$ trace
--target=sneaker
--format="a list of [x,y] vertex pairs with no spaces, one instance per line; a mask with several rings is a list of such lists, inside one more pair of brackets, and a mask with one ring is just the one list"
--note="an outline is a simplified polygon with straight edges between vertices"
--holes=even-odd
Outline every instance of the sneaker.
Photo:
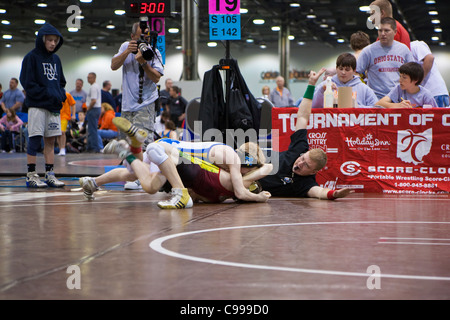
[[134,147],[140,147],[142,144],[146,139],[148,135],[147,131],[144,130],[139,128],[134,125],[128,120],[122,117],[115,117],[112,121],[115,126],[121,131],[125,133],[130,139],[131,141],[131,145]]
[[60,188],[65,186],[65,183],[62,182],[56,178],[54,172],[52,171],[47,171],[45,175],[45,182],[49,187]]
[[129,181],[125,183],[124,188],[126,190],[141,190],[142,188],[141,184],[139,180],[134,180],[136,181]]
[[124,159],[129,155],[131,154],[130,150],[128,143],[124,140],[112,140],[103,148],[103,153],[108,154],[116,154],[120,157],[118,158]]
[[27,187],[34,188],[45,188],[49,186],[44,182],[40,180],[39,175],[35,172],[37,171],[32,171],[34,172],[29,172],[27,173],[26,182]]
[[58,156],[65,156],[66,155],[66,151],[65,148],[62,148],[58,154]]
[[85,196],[87,200],[93,200],[95,199],[94,194],[95,191],[99,190],[99,188],[96,184],[94,179],[90,177],[83,177],[79,179],[79,183],[83,190],[84,196]]
[[180,189],[182,188],[173,188],[171,192],[172,196],[172,198],[167,201],[161,201],[157,203],[158,207],[162,208],[163,209],[177,209],[190,208],[193,206],[193,202],[188,192],[187,188]]
[[253,193],[258,194],[262,191],[262,187],[260,183],[257,181],[253,181],[249,187],[249,191]]

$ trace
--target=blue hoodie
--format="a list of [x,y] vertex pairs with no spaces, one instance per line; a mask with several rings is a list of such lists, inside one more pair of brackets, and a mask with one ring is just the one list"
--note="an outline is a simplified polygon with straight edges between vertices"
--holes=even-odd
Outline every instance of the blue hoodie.
[[[26,55],[22,62],[22,68],[20,74],[20,81],[26,93],[25,103],[30,107],[43,108],[55,113],[59,113],[62,105],[66,98],[65,87],[66,83],[60,59],[55,53],[62,46],[63,42],[62,36],[58,30],[50,24],[46,23],[43,27],[39,29],[36,41],[35,48]],[[59,42],[53,52],[47,52],[43,38],[44,35],[55,35],[59,36]]]

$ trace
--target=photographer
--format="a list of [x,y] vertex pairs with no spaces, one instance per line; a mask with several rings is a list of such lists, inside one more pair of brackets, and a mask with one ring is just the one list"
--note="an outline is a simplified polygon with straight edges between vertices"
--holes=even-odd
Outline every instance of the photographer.
[[[123,66],[123,81],[122,112],[121,116],[125,118],[137,126],[151,132],[154,131],[155,111],[155,102],[158,98],[158,90],[156,85],[163,74],[162,56],[155,46],[157,34],[150,33],[146,21],[141,21],[133,24],[131,36],[131,41],[127,41],[122,44],[117,54],[112,58],[111,65],[111,70],[116,70]],[[146,139],[143,144],[144,151],[147,145],[153,141],[153,134],[148,134]],[[146,32],[145,36],[142,31]]]

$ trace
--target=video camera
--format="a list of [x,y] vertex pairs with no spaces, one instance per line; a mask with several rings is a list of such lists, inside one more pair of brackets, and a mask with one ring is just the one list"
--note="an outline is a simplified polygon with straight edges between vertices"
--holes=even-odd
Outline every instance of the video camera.
[[[141,33],[140,38],[137,42],[138,50],[142,53],[143,58],[147,61],[154,59],[157,42],[158,34],[156,31],[151,31],[144,33],[145,29],[150,30],[148,23],[148,17],[140,17],[140,25]],[[136,51],[134,54],[138,53]]]

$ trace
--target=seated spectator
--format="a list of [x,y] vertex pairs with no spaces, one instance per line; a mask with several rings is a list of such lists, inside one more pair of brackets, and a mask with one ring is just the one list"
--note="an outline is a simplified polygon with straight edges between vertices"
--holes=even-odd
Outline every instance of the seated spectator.
[[21,119],[17,116],[13,108],[9,108],[11,109],[6,109],[6,113],[0,120],[1,144],[2,152],[15,152],[14,145],[14,134],[18,134],[23,123]]
[[164,130],[159,133],[162,139],[163,138],[169,138],[175,140],[177,140],[177,136],[175,124],[170,120],[168,120],[164,122],[165,126]]
[[430,91],[420,85],[424,77],[424,71],[420,64],[412,61],[401,66],[399,70],[400,74],[399,85],[392,89],[390,93],[379,101],[378,100],[377,105],[387,108],[409,108],[422,107],[425,105],[430,105],[433,107],[437,107],[436,101]]
[[[372,107],[376,104],[378,100],[373,90],[363,83],[358,76],[355,75],[356,65],[356,58],[351,53],[343,53],[336,59],[336,68],[337,74],[331,78],[335,88],[342,87],[352,87],[352,91],[356,93],[356,101],[358,107]],[[324,81],[316,87],[312,104],[312,108],[323,108],[325,86],[326,82]]]
[[270,92],[270,87],[266,85],[262,87],[262,97],[269,100]]
[[277,87],[272,90],[270,94],[269,100],[273,103],[275,107],[289,107],[294,105],[294,101],[289,90],[283,85],[285,85],[285,81],[283,77],[279,75],[276,79],[276,81]]
[[170,120],[170,112],[165,110],[160,115],[155,118],[155,127],[154,125],[155,131],[155,135],[154,140],[160,139],[161,137],[160,133],[165,130],[165,122],[168,120]]
[[118,131],[117,127],[113,124],[112,120],[113,120],[115,116],[115,112],[113,108],[110,104],[106,103],[101,103],[101,112],[99,120],[99,127],[97,131],[98,137],[98,144],[99,150],[103,150],[103,140],[110,140],[116,138],[118,135]]

